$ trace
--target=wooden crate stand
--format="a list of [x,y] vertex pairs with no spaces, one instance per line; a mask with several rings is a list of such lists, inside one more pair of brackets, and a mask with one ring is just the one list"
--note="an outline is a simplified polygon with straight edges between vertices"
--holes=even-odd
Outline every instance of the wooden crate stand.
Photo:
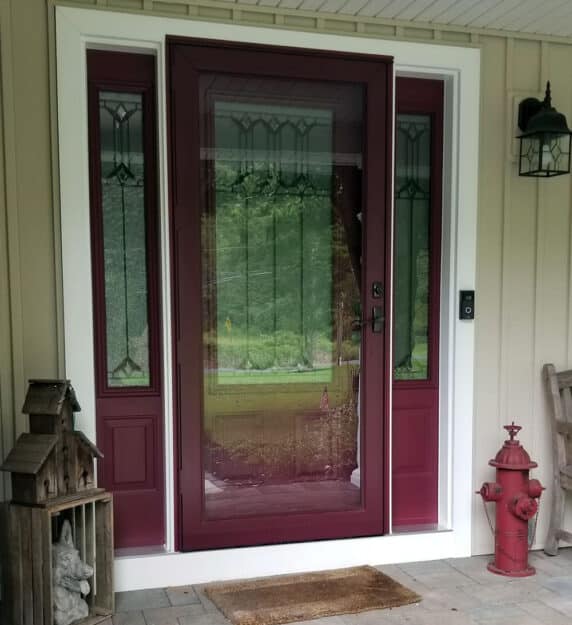
[[89,580],[91,591],[86,600],[90,608],[90,616],[76,623],[86,625],[109,622],[114,611],[113,568],[113,503],[111,494],[101,490],[89,497],[72,496],[38,506],[7,504],[3,506],[1,532],[3,593],[3,625],[53,625],[52,576],[52,543],[57,540],[64,520],[68,519],[72,525],[74,542],[82,560],[94,568],[94,576]]

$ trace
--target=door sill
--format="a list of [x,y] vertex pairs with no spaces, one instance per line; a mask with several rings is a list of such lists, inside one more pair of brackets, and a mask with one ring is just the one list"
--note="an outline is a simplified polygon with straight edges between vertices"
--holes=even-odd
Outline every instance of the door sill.
[[116,559],[123,558],[129,558],[154,555],[164,555],[170,552],[166,549],[165,545],[158,545],[154,546],[137,547],[123,548],[118,548],[114,550],[114,556]]
[[403,525],[392,528],[392,534],[401,534],[422,533],[439,532],[450,531],[449,528],[439,524],[413,524],[409,525]]

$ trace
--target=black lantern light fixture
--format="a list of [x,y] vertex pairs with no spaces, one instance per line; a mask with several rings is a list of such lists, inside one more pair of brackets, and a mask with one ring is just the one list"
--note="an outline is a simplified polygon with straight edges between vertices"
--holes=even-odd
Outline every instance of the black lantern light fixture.
[[550,82],[547,82],[546,93],[543,101],[533,98],[527,98],[519,103],[518,116],[518,125],[522,132],[520,136],[519,176],[551,177],[570,173],[571,135],[565,116],[557,111],[551,104]]

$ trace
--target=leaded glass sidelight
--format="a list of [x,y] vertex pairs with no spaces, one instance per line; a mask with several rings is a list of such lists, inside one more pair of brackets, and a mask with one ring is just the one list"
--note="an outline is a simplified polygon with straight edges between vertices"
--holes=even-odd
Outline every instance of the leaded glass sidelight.
[[394,379],[428,379],[429,293],[430,213],[431,207],[430,178],[431,120],[429,115],[413,115],[399,114],[397,120],[395,198],[394,331]]
[[148,386],[150,382],[149,358],[148,293],[144,175],[143,98],[141,94],[101,91],[99,95],[100,148],[101,168],[101,201],[103,217],[103,243],[105,314],[105,337],[107,360],[107,383],[108,387]]

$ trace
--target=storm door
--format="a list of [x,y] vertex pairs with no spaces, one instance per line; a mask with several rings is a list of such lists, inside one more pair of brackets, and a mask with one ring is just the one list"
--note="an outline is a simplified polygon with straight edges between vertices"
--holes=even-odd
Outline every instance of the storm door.
[[363,56],[330,56],[320,53],[179,40],[170,42],[170,120],[173,223],[176,384],[180,463],[179,479],[182,549],[193,549],[382,534],[385,528],[384,504],[387,324],[385,320],[387,171],[391,152],[389,141],[391,65],[389,59]]

